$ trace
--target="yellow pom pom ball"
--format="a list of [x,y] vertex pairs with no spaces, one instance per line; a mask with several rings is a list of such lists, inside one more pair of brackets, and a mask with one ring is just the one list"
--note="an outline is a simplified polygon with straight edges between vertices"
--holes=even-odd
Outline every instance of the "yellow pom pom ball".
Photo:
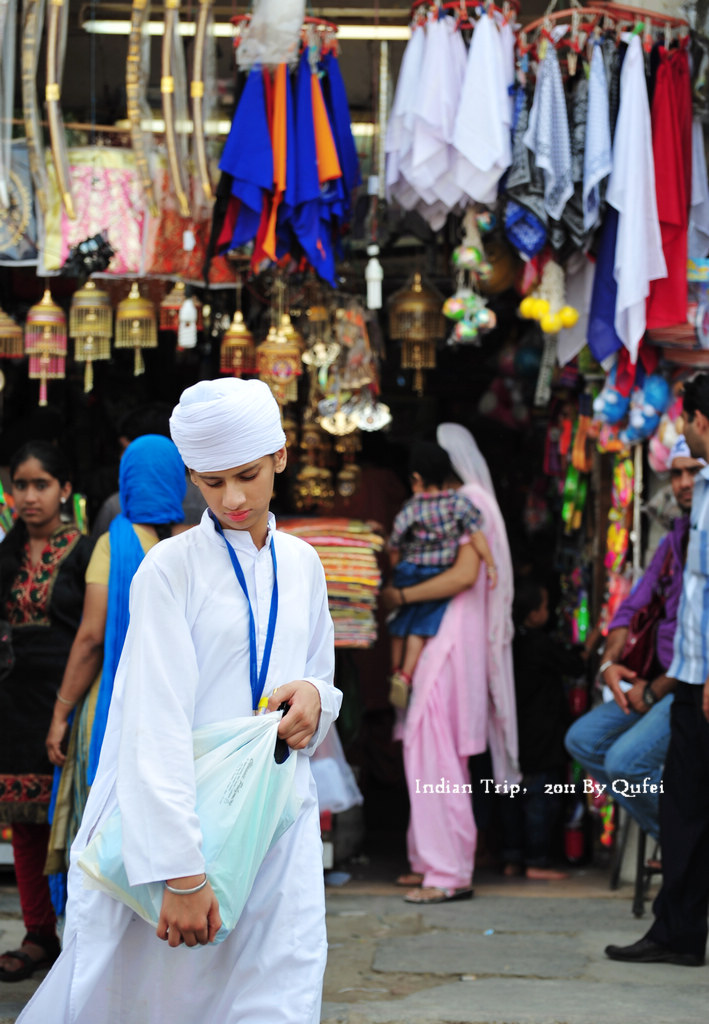
[[523,298],[519,306],[519,312],[522,317],[528,319],[533,319],[536,301],[533,297],[529,296]]
[[564,328],[571,328],[579,321],[579,311],[573,307],[567,305],[562,308],[558,314],[561,320],[561,323]]
[[562,329],[562,323],[560,315],[557,313],[553,314],[546,312],[540,321],[540,325],[543,332],[549,334],[556,334]]
[[548,301],[544,299],[536,299],[533,316],[537,320],[541,321],[543,317],[549,313],[550,305]]

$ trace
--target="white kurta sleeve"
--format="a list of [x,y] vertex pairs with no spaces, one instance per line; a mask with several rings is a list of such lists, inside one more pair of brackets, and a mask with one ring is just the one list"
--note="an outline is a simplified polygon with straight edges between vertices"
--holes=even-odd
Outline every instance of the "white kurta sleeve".
[[329,610],[326,583],[323,569],[318,559],[314,568],[311,600],[310,637],[305,672],[303,677],[317,688],[321,698],[321,714],[317,730],[307,747],[302,752],[308,755],[312,754],[325,737],[332,723],[337,717],[341,706],[342,694],[333,684],[334,670],[334,628]]
[[131,885],[200,873],[204,870],[200,825],[195,810],[195,785],[192,734],[198,665],[185,611],[185,599],[154,562],[144,563],[134,578],[131,589],[130,624],[116,680],[122,696],[122,718],[117,777],[117,794],[123,822],[123,856]]

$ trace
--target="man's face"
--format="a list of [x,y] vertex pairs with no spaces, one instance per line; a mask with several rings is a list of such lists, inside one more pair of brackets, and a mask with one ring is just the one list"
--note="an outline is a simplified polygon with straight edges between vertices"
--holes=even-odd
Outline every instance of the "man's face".
[[[684,512],[689,512],[692,502],[692,497],[696,475],[702,467],[696,459],[683,456],[678,456],[673,460],[670,475],[672,490],[680,509]],[[687,438],[685,422],[685,439]]]
[[701,412],[696,409],[693,413],[689,414],[685,412],[683,416],[683,433],[691,454],[695,459],[705,457],[705,446],[702,432],[702,428],[706,421]]

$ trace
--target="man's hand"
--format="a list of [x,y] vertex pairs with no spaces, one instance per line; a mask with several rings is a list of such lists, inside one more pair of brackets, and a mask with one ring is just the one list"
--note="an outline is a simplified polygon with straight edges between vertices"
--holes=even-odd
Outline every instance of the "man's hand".
[[393,586],[385,586],[380,592],[380,600],[385,611],[390,611],[402,606],[401,593],[400,589]]
[[625,692],[624,696],[628,704],[632,710],[640,714],[645,714],[649,709],[643,698],[643,694],[649,682],[644,679],[636,679],[631,689]]
[[308,745],[318,726],[321,709],[320,695],[316,687],[307,680],[296,680],[275,688],[268,701],[268,711],[275,711],[282,703],[287,702],[290,706],[278,726],[278,735],[293,749],[303,749]]
[[636,681],[637,673],[620,664],[613,664],[607,668],[602,677],[603,682],[608,685],[618,706],[627,714],[631,709],[626,695],[620,687],[620,680],[631,682]]
[[[177,895],[165,889],[156,933],[158,938],[166,940],[171,947],[176,947],[183,943],[188,946],[204,945],[213,942],[222,924],[217,900],[209,882],[205,887],[198,892],[190,895]],[[191,888],[203,879],[204,875],[170,879],[168,883],[178,888]]]

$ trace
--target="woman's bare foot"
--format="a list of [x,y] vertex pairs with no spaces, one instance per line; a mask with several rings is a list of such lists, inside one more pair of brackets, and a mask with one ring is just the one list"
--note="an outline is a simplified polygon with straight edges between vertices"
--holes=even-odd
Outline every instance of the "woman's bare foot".
[[506,877],[514,877],[521,876],[523,873],[522,865],[515,863],[506,863],[503,868],[503,875]]
[[562,880],[568,878],[568,873],[551,868],[538,867],[530,866],[525,869],[525,875],[527,879],[544,880]]
[[415,872],[400,875],[396,880],[396,885],[409,888],[412,887],[421,886],[423,882],[423,875]]

